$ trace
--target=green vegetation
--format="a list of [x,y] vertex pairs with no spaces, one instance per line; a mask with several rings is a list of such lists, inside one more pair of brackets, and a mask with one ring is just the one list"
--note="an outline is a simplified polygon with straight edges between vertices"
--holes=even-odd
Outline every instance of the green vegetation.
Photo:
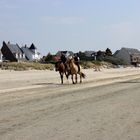
[[105,58],[104,56],[104,61],[111,63],[114,65],[127,65],[127,63],[121,59],[114,57],[110,56],[106,56]]
[[14,70],[18,71],[27,70],[34,70],[32,69],[37,70],[44,70],[48,69],[49,70],[53,70],[54,69],[54,65],[52,64],[44,64],[37,62],[4,62],[2,63],[1,64],[1,68],[3,69]]
[[[32,62],[4,62],[0,64],[1,69],[6,70],[24,71],[25,70],[53,70],[54,68],[54,64],[52,63],[48,63]],[[105,68],[113,67],[111,63],[106,62],[102,61],[81,61],[80,64],[82,68],[86,69],[100,67],[107,67]]]

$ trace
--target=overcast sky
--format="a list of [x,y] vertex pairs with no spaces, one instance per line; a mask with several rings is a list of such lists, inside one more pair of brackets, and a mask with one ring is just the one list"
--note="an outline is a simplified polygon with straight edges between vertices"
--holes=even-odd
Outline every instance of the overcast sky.
[[33,42],[39,50],[43,55],[49,53],[47,52],[55,53],[60,50],[70,50],[74,52],[89,50],[105,50],[108,46],[113,52],[122,47],[136,48],[140,50],[140,0],[0,0],[0,38],[1,46],[4,39],[7,43],[9,41],[12,43],[18,43],[19,45],[23,45],[27,44],[29,46]]

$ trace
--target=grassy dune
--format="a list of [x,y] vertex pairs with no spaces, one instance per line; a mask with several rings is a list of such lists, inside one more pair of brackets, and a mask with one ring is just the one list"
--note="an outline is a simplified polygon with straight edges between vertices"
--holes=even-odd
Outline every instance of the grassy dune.
[[54,65],[52,64],[44,64],[32,62],[7,62],[9,63],[4,62],[2,63],[1,64],[1,68],[7,70],[5,69],[10,70],[14,70],[18,71],[27,70],[44,70],[48,69],[49,70],[53,70],[54,69]]
[[[54,64],[50,63],[45,64],[47,63],[42,64],[44,63],[34,62],[2,62],[4,63],[0,63],[0,65],[1,69],[6,70],[13,70],[17,71],[30,70],[53,70],[54,68]],[[81,61],[80,64],[81,65],[83,69],[89,69],[91,68],[96,69],[97,67],[100,68],[109,68],[114,66],[110,63],[97,61]]]

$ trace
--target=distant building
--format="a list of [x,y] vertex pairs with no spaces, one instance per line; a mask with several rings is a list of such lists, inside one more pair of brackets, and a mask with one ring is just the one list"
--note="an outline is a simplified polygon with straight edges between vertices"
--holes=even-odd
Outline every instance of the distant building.
[[73,56],[75,54],[71,51],[58,51],[56,54],[56,56],[61,56],[62,52],[66,57],[69,56]]
[[86,57],[91,58],[91,59],[96,60],[97,54],[97,52],[93,51],[85,51],[84,53]]
[[25,45],[26,46],[21,47],[21,49],[24,53],[27,60],[31,61],[34,60],[34,55],[32,51]]
[[16,62],[25,60],[25,58],[26,60],[25,55],[20,48],[18,44],[11,44],[10,42],[6,43],[4,41],[1,49],[2,55],[3,53],[3,58],[6,60],[8,60],[12,62]]
[[86,57],[92,57],[95,53],[95,51],[85,51],[84,53]]
[[33,43],[32,43],[29,49],[31,50],[34,55],[34,60],[38,60],[41,59],[41,55],[37,50],[37,49]]
[[31,44],[30,48],[29,46],[28,48],[26,45],[22,47],[21,48],[21,49],[25,54],[27,60],[32,61],[40,60],[41,56],[39,52],[37,52],[37,48],[33,45],[35,44]]
[[106,55],[106,52],[104,51],[99,50],[99,52],[98,50],[96,54],[97,60],[98,60],[102,61],[102,59],[103,61]]
[[30,44],[32,45],[28,48],[26,45],[20,48],[18,44],[11,44],[10,42],[6,43],[3,40],[3,44],[1,50],[1,51],[3,55],[4,60],[7,60],[12,62],[25,61],[35,61],[40,59],[41,57],[40,53],[36,51],[38,50],[37,49],[34,44]]
[[139,65],[140,63],[140,53],[134,53],[136,54],[131,54],[130,56],[131,60],[131,64],[135,65],[136,67],[138,63]]
[[124,62],[125,63],[129,65],[132,64],[140,63],[140,51],[136,49],[130,48],[121,48],[121,49],[116,51],[113,56],[117,58],[122,59]]

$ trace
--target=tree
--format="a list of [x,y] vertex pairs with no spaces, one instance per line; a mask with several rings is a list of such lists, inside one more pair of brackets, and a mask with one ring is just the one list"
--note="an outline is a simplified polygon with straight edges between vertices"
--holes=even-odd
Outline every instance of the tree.
[[53,57],[54,56],[50,53],[49,52],[45,58],[45,62],[47,62],[52,61]]
[[104,60],[105,54],[105,52],[100,50],[98,51],[97,52],[97,60],[101,61]]
[[81,60],[85,60],[86,58],[86,57],[85,53],[84,53],[80,51],[78,54],[78,56],[80,59]]
[[108,47],[105,52],[106,56],[112,56],[112,52]]

